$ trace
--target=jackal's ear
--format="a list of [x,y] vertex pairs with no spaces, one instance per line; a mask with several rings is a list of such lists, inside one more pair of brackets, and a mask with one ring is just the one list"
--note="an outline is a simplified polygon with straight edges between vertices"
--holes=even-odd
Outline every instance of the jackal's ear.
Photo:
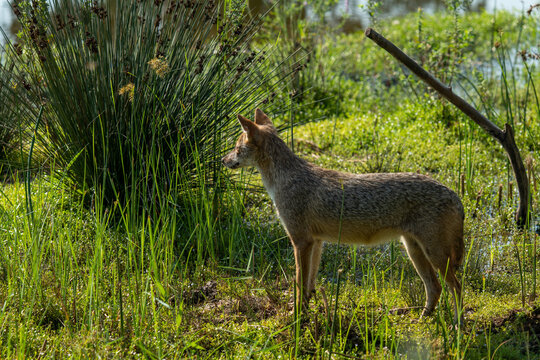
[[250,120],[239,114],[238,115],[238,119],[242,127],[244,132],[248,134],[248,138],[253,138],[255,134],[259,131],[258,127],[255,123]]
[[263,111],[258,108],[255,111],[255,117],[254,115],[255,121],[255,123],[259,125],[273,125],[272,121],[269,118]]

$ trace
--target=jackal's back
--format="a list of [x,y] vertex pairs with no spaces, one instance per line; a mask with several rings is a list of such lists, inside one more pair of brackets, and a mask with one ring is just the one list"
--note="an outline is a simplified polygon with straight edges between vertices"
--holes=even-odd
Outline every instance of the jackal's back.
[[325,169],[315,166],[309,166],[287,173],[290,177],[285,186],[281,188],[276,199],[276,205],[284,222],[299,222],[309,226],[314,236],[330,241],[334,241],[355,242],[370,244],[386,240],[389,237],[401,235],[406,231],[414,232],[418,228],[427,229],[440,227],[441,222],[447,221],[457,224],[458,228],[464,217],[463,207],[459,198],[455,192],[428,176],[412,173],[351,174]]
[[428,176],[412,173],[349,174],[323,169],[319,169],[315,172],[319,185],[314,188],[310,208],[327,217],[335,218],[364,219],[369,222],[378,221],[399,223],[410,217],[419,216],[436,216],[452,210],[463,215],[463,207],[457,194],[445,186]]

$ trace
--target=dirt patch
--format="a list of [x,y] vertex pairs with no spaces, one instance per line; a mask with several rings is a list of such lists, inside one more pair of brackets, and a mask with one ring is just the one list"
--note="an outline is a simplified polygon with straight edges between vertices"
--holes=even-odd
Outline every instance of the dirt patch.
[[218,293],[217,282],[213,280],[206,282],[203,286],[193,289],[187,292],[184,297],[186,302],[191,305],[197,305],[202,303],[206,301],[213,301]]
[[238,317],[250,320],[262,320],[276,315],[278,311],[278,307],[266,296],[257,296],[250,294],[246,294],[236,299],[230,298],[221,300],[217,303],[209,306],[217,308],[224,314],[231,317]]
[[511,332],[528,333],[528,350],[536,353],[540,352],[540,307],[538,307],[529,312],[525,312],[521,310],[515,309],[505,316],[496,318],[492,320],[491,332],[494,334],[498,333],[502,331],[506,331],[509,327]]

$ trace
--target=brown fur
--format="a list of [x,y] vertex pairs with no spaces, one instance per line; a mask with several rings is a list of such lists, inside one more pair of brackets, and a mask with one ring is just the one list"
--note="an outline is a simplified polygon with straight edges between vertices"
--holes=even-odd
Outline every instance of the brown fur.
[[233,169],[245,166],[255,166],[260,172],[264,185],[272,199],[294,248],[297,284],[299,289],[297,301],[306,305],[315,287],[315,282],[320,260],[323,241],[372,245],[400,236],[413,263],[425,286],[426,302],[423,314],[431,314],[437,303],[442,289],[437,276],[438,271],[444,279],[453,295],[456,321],[461,298],[461,284],[454,273],[464,257],[463,226],[464,212],[460,199],[453,191],[427,176],[413,173],[352,174],[321,168],[296,156],[280,138],[271,120],[258,108],[255,113],[255,123],[239,115],[238,117],[244,131],[238,140],[234,150],[222,159],[224,165]]

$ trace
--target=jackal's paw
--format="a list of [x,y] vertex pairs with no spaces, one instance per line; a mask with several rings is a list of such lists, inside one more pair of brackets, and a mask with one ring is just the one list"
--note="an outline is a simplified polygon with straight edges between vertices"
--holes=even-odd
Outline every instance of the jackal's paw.
[[424,308],[420,316],[420,320],[421,319],[425,317],[429,316],[433,313],[433,309]]

